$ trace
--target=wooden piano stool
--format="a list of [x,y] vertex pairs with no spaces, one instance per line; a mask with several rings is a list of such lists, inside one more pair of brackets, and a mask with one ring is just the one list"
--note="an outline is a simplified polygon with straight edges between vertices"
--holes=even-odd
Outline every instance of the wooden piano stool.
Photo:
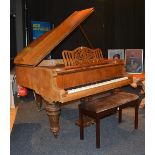
[[83,140],[84,138],[84,134],[83,115],[91,117],[96,120],[96,148],[100,148],[100,119],[107,116],[117,112],[118,110],[119,118],[119,124],[122,120],[122,109],[128,107],[132,106],[135,107],[135,117],[134,126],[136,130],[138,127],[138,112],[140,100],[139,102],[139,96],[126,92],[117,92],[112,94],[111,94],[108,96],[92,100],[93,101],[84,101],[79,104],[79,118],[81,122],[80,125],[80,139]]

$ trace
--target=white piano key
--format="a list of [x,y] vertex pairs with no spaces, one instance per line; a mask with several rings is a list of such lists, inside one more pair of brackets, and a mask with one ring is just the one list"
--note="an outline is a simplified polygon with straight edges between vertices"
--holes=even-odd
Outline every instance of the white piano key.
[[73,89],[67,91],[68,93],[69,94],[74,93],[85,90],[89,89],[94,88],[105,85],[110,84],[112,83],[121,81],[126,80],[129,78],[127,77],[123,77],[121,78],[115,79],[103,82],[90,85],[83,87],[81,87]]

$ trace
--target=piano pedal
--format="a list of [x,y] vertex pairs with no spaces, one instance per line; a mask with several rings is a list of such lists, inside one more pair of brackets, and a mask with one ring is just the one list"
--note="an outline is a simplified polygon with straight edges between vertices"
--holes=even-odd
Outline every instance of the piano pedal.
[[[84,117],[83,121],[84,119],[83,124],[84,122],[83,126],[85,127],[88,127],[96,123],[96,121],[92,118],[88,117]],[[76,119],[75,125],[76,125],[80,127],[81,123],[82,122],[78,119],[77,121]]]

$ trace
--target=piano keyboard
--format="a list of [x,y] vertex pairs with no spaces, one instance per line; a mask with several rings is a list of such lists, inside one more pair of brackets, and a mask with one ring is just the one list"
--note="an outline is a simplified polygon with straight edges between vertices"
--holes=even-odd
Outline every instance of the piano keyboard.
[[101,86],[110,84],[121,81],[126,80],[129,78],[127,77],[122,77],[120,78],[114,79],[102,82],[97,83],[95,84],[91,84],[86,86],[73,89],[67,90],[68,94],[79,92],[85,90],[87,90],[93,88],[100,87]]

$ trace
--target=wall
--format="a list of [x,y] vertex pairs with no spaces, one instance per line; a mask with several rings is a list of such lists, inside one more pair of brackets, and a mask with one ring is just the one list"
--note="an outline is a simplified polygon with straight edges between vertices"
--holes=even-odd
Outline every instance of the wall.
[[114,47],[117,48],[141,48],[145,49],[145,1],[143,0],[125,0],[127,1],[121,0],[115,0],[115,28],[114,26],[115,36]]

